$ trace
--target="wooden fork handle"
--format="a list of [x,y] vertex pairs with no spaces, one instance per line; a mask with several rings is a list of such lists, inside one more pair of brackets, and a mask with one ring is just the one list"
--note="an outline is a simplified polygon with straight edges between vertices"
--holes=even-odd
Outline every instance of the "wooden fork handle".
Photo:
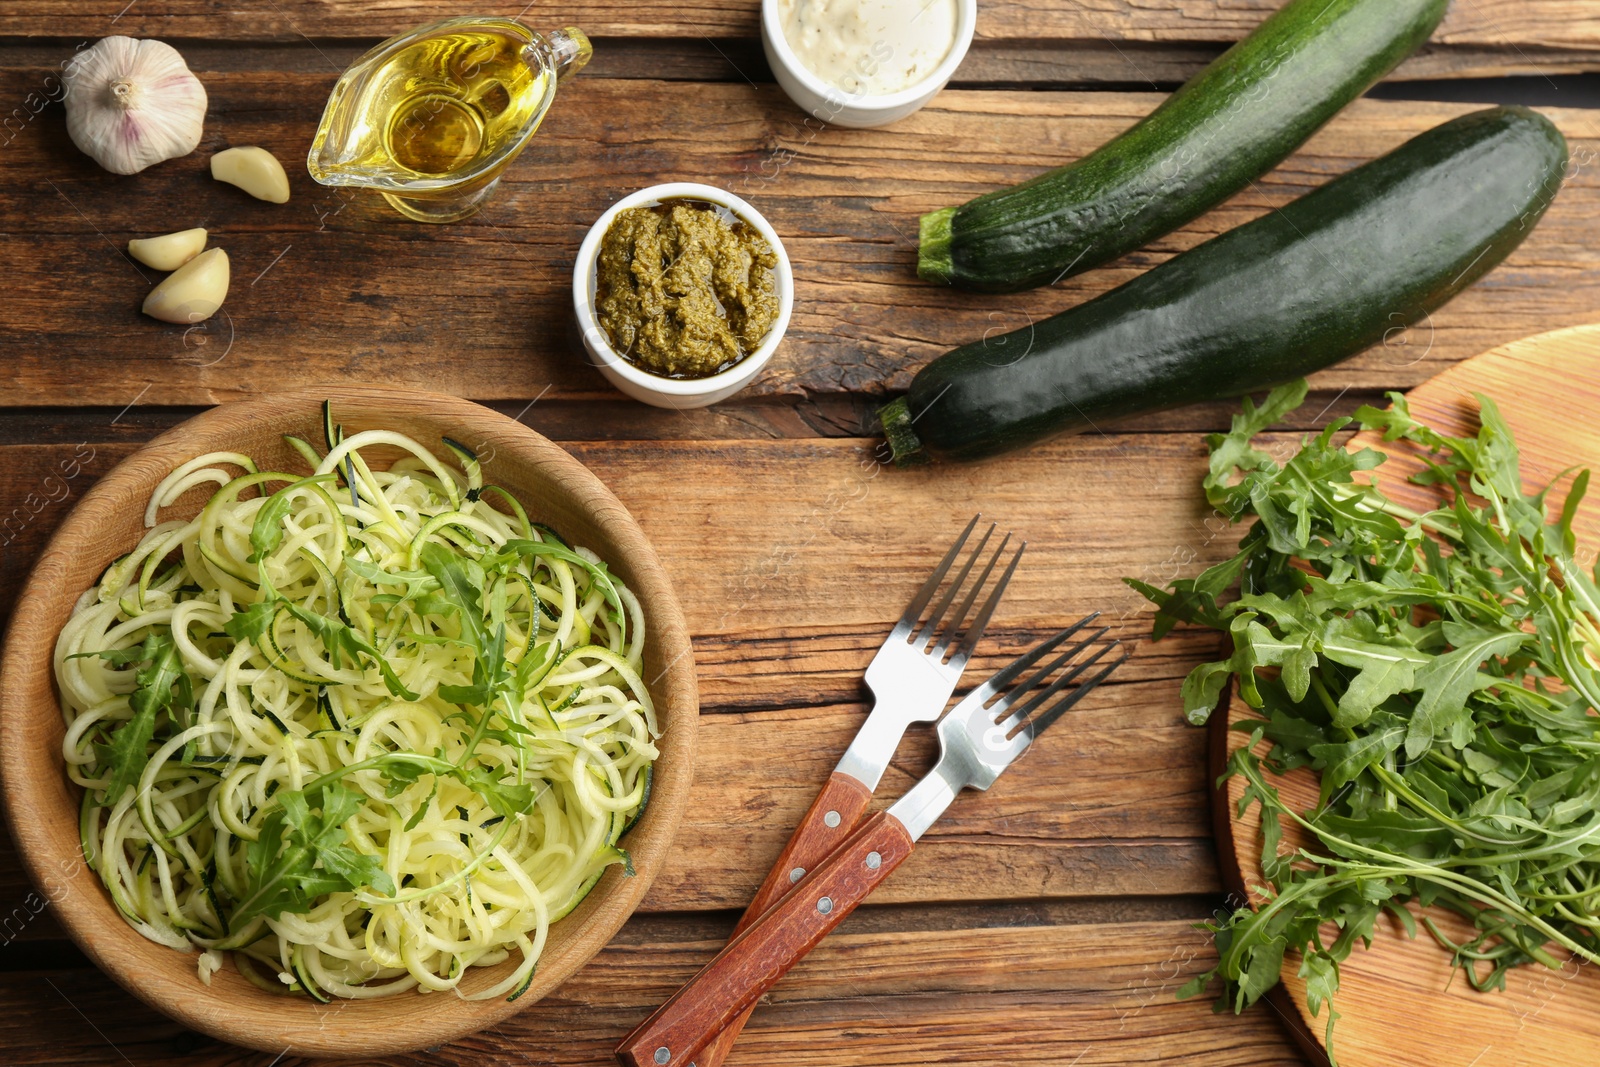
[[813,869],[774,906],[753,923],[636,1030],[617,1048],[617,1060],[626,1067],[690,1067],[709,1042],[777,983],[786,972],[831,931],[911,852],[912,840],[904,825],[885,811],[870,816],[834,853]]
[[[872,794],[866,785],[849,775],[835,770],[801,821],[735,929],[735,937],[780,900],[807,873],[826,858],[854,830],[869,807]],[[721,1067],[754,1010],[754,1004],[746,1008],[699,1053],[695,1060],[696,1067]]]
[[869,807],[872,793],[865,784],[842,772],[834,771],[796,828],[780,856],[768,873],[733,933],[735,937],[784,897],[795,884],[836,849],[854,831]]

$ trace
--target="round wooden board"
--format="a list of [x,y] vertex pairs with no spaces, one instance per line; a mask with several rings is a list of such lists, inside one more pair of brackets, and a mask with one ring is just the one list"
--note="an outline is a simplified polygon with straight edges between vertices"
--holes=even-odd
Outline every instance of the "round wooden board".
[[[1560,971],[1528,966],[1509,976],[1506,992],[1477,993],[1452,969],[1449,955],[1422,930],[1410,941],[1398,924],[1386,916],[1370,949],[1357,948],[1342,967],[1334,1045],[1341,1067],[1505,1067],[1600,1062],[1600,969],[1570,962]],[[1414,414],[1422,421],[1453,436],[1477,431],[1477,392],[1494,398],[1512,429],[1522,452],[1522,472],[1529,487],[1543,487],[1573,464],[1600,469],[1600,326],[1585,326],[1526,339],[1462,362],[1407,395]],[[1243,820],[1232,816],[1244,786],[1234,779],[1214,794],[1214,814],[1224,881],[1235,894],[1259,902],[1260,827],[1255,807]],[[1323,1063],[1327,1010],[1313,1019],[1293,960],[1285,966],[1283,983],[1268,996],[1310,1055]],[[1379,471],[1383,490],[1393,499],[1419,510],[1436,505],[1432,490],[1405,481],[1420,465],[1398,451]],[[1226,728],[1254,715],[1240,700],[1212,719],[1211,752],[1214,776],[1220,775],[1232,750],[1246,741],[1246,735]],[[1582,563],[1591,564],[1600,542],[1600,501],[1591,494],[1576,520]],[[1318,793],[1315,773],[1306,769],[1276,780],[1286,803],[1303,810],[1316,804]],[[1436,910],[1429,915],[1453,936],[1465,931],[1466,923]],[[1350,444],[1392,451],[1376,435],[1360,434]],[[1291,845],[1302,840],[1286,832]]]

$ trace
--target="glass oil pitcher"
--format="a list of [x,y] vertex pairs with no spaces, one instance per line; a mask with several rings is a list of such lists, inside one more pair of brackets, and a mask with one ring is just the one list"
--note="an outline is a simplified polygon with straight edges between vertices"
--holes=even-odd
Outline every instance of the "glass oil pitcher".
[[511,18],[462,16],[427,25],[378,45],[347,70],[333,89],[308,156],[310,176],[323,185],[378,189],[400,214],[423,222],[452,222],[473,214],[492,192],[504,170],[532,138],[552,102],[558,84],[583,68],[593,52],[586,36],[574,27],[539,35]]

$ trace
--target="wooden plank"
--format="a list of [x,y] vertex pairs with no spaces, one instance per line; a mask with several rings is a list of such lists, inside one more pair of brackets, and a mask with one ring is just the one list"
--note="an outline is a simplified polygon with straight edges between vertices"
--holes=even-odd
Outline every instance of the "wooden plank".
[[[978,928],[1192,921],[1211,914],[1219,904],[1215,895],[1187,894],[1180,896],[1112,896],[1034,900],[895,905],[870,901],[851,916],[848,933],[897,933],[912,929],[931,931],[958,931]],[[95,965],[77,950],[47,907],[8,933],[3,925],[7,915],[0,910],[0,974],[91,967]],[[670,939],[724,941],[731,935],[741,908],[703,911],[638,912],[618,934],[613,945],[623,946]]]
[[[536,418],[540,433],[557,442],[694,440],[707,441],[870,437],[876,426],[876,411],[881,402],[869,396],[848,394],[741,398],[707,408],[678,412],[644,406],[621,396],[591,401],[538,400],[537,417],[528,399],[482,402],[510,418]],[[140,443],[202,411],[202,407],[145,407],[138,403],[130,407],[8,408],[0,422],[0,444]],[[1150,414],[1139,422],[1139,433],[1207,433],[1225,430],[1240,403],[1231,399]],[[1360,406],[1384,401],[1383,393],[1374,389],[1313,389],[1304,406],[1281,425],[1284,430],[1320,429],[1329,419],[1350,414]]]
[[[1205,1000],[1176,1002],[1173,995],[1182,982],[1211,965],[1209,941],[1182,920],[1160,922],[856,933],[852,924],[828,940],[773,992],[729,1061],[731,1067],[899,1067],[945,1061],[990,1067],[1030,1064],[1210,1063],[1248,1067],[1300,1063],[1276,1016],[1262,1009],[1239,1018],[1213,1015]],[[560,990],[500,1027],[425,1053],[387,1059],[386,1064],[588,1066],[610,1061],[609,1050],[622,1035],[721,946],[718,938],[688,940],[632,923],[619,940]],[[92,971],[58,971],[0,976],[0,994],[12,1009],[0,1017],[0,1044],[9,1063],[73,1065],[172,1062],[208,1067],[234,1064],[267,1067],[272,1055],[247,1053],[180,1030]],[[313,1063],[287,1049],[278,1067]]]
[[[1067,41],[999,38],[976,40],[950,84],[957,88],[1023,85],[1058,88],[1104,87],[1171,90],[1191,78],[1224,51],[1231,40],[1213,43],[1121,41],[1108,36]],[[1519,76],[1546,79],[1593,72],[1600,68],[1600,52],[1593,48],[1515,46],[1506,40],[1493,44],[1465,44],[1436,41],[1402,63],[1384,84],[1403,89],[1406,83],[1470,78],[1481,79]],[[769,80],[764,57],[753,47],[749,60],[738,59],[734,49],[744,42],[736,40],[719,45],[755,82]],[[661,77],[633,59],[630,39],[611,39],[619,54],[609,71],[640,70],[636,76]],[[692,52],[674,48],[671,69],[690,70]],[[726,59],[720,67],[708,57],[703,67],[714,81],[725,79]]]
[[[92,10],[78,0],[34,0],[23,9],[0,14],[0,35],[95,39],[112,33],[173,38],[285,41],[385,37],[433,20],[459,14],[460,8],[443,0],[389,0],[379,5],[351,5],[332,0],[285,0],[224,18],[207,0],[170,0],[126,6],[113,1]],[[1237,0],[1223,5],[1207,0],[1082,0],[1068,4],[1023,0],[993,0],[979,8],[979,39],[1185,43],[1235,41],[1281,5],[1281,0]],[[1600,17],[1585,0],[1475,0],[1454,4],[1436,36],[1437,46],[1489,48],[1537,61],[1537,50],[1600,49]],[[728,0],[697,0],[693,2],[595,0],[542,6],[527,19],[537,27],[576,25],[599,37],[756,37],[759,24],[759,5]]]
[[[1282,168],[1230,203],[1120,263],[1044,291],[1001,297],[949,292],[914,279],[916,216],[1079,157],[1157,104],[1154,94],[947,92],[935,105],[886,131],[808,129],[775,87],[706,85],[690,96],[669,82],[576,81],[486,211],[463,225],[430,228],[400,221],[375,197],[317,187],[295,167],[295,199],[285,206],[259,203],[203,177],[203,158],[226,143],[260,143],[290,162],[303,156],[330,78],[316,74],[208,74],[214,114],[201,152],[129,179],[106,175],[70,146],[54,104],[15,133],[0,160],[0,207],[15,236],[13,296],[0,308],[0,328],[13,336],[0,404],[97,404],[200,404],[310,381],[373,378],[489,399],[615,397],[578,351],[570,313],[570,263],[589,221],[623,192],[661,179],[690,176],[738,191],[766,213],[783,236],[796,265],[798,301],[787,341],[750,395],[877,394],[904,387],[917,367],[958,342],[1013,328],[1080,302],[1199,241],[1248,220],[1467,107],[1407,102],[1361,101]],[[1589,239],[1599,212],[1595,113],[1557,109],[1581,165],[1543,224],[1514,259],[1398,345],[1368,352],[1318,380],[1328,389],[1408,387],[1454,361],[1525,334],[1593,319],[1600,310],[1600,253]],[[155,324],[136,311],[155,276],[117,254],[129,236],[197,224],[208,225],[232,259],[235,283],[223,315],[194,329]],[[0,99],[25,96],[38,72],[0,73]]]
[[[977,39],[950,83],[951,87],[1108,88],[1169,91],[1191,78],[1224,51],[1228,42],[1190,43],[1109,40],[993,39]],[[760,41],[751,37],[593,37],[595,56],[583,73],[584,79],[611,78],[706,82],[773,82]],[[1517,76],[1552,79],[1600,70],[1600,53],[1582,48],[1511,48],[1506,45],[1429,45],[1404,62],[1387,82],[1388,89],[1407,99],[1409,82]],[[188,64],[196,71],[266,70],[326,74],[344,69],[380,39],[376,37],[319,41],[311,48],[301,37],[283,41],[217,40],[177,41]],[[0,38],[0,68],[54,69],[83,38]]]

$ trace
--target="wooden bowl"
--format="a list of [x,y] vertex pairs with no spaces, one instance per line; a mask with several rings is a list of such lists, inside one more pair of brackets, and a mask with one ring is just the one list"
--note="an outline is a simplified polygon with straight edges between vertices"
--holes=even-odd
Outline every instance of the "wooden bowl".
[[[136,996],[185,1025],[227,1041],[277,1054],[291,1047],[296,1055],[372,1056],[434,1046],[495,1023],[554,990],[606,944],[635,909],[661,866],[692,787],[698,708],[692,653],[682,612],[659,560],[630,514],[595,476],[555,444],[510,418],[455,397],[398,389],[334,388],[277,395],[217,407],[174,428],[119,464],[87,492],[48,544],[17,602],[0,667],[0,779],[14,839],[34,881],[71,937],[102,969]],[[52,647],[76,600],[110,562],[133,547],[142,535],[144,507],[155,485],[181,461],[216,449],[249,453],[267,469],[303,469],[280,435],[291,433],[319,442],[324,397],[348,433],[379,427],[402,431],[442,453],[441,435],[477,449],[488,481],[511,489],[534,517],[601,556],[635,593],[647,619],[645,666],[662,731],[649,806],[626,840],[637,873],[631,878],[614,865],[575,911],[553,926],[530,988],[518,1001],[469,1001],[448,993],[317,1003],[308,997],[267,994],[226,965],[206,987],[196,978],[196,956],[150,942],[129,926],[81,855],[77,822],[81,791],[66,776],[62,754],[64,726],[53,681]],[[465,979],[462,992],[488,987],[508,974],[516,958]],[[175,508],[195,514],[214,486],[189,493]]]

